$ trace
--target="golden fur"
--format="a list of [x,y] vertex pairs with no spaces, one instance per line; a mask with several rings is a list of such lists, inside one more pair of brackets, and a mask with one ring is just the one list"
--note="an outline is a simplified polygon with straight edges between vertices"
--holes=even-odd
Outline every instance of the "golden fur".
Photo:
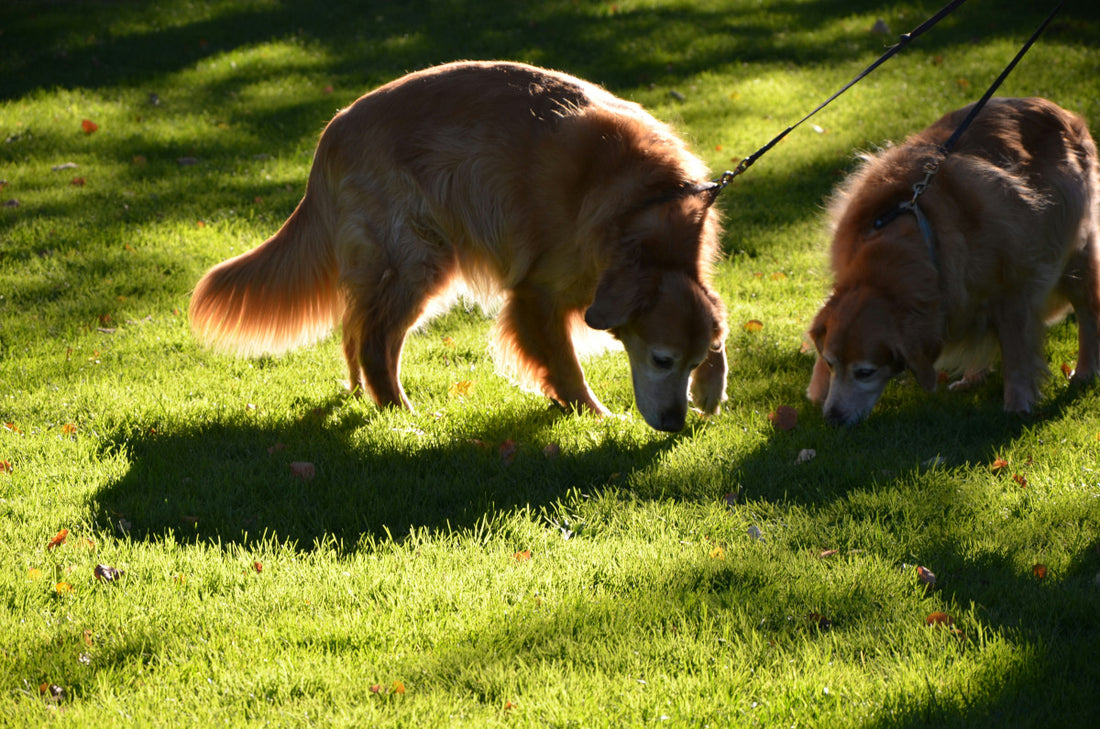
[[1040,377],[1045,373],[1044,326],[1074,308],[1080,341],[1074,382],[1091,381],[1100,367],[1100,224],[1097,152],[1084,120],[1046,100],[1001,98],[990,100],[942,164],[918,203],[933,233],[931,247],[913,214],[904,212],[877,230],[873,222],[913,196],[913,185],[924,178],[924,168],[971,108],[953,111],[903,144],[869,157],[842,188],[831,206],[834,234],[831,253],[835,281],[834,292],[816,316],[809,332],[819,353],[807,394],[812,401],[823,404],[826,419],[839,425],[857,422],[869,413],[890,378],[908,368],[926,391],[937,387],[937,368],[963,374],[962,385],[982,377],[1000,349],[1004,382],[1004,406],[1007,411],[1028,412],[1039,395]]
[[279,231],[256,249],[213,267],[196,286],[190,309],[192,329],[203,343],[243,355],[277,353],[319,340],[342,318],[344,350],[353,391],[369,388],[378,404],[410,407],[399,380],[399,360],[406,334],[460,283],[480,294],[501,293],[506,297],[495,328],[498,352],[522,380],[537,384],[547,396],[569,407],[607,412],[586,385],[572,339],[588,327],[609,331],[623,342],[630,360],[638,408],[651,426],[674,431],[684,426],[689,385],[697,406],[714,413],[725,396],[724,308],[707,281],[718,243],[719,224],[709,196],[692,190],[708,173],[674,133],[635,104],[618,99],[597,86],[557,72],[504,62],[463,62],[416,72],[376,89],[336,115],[321,135],[303,199]]

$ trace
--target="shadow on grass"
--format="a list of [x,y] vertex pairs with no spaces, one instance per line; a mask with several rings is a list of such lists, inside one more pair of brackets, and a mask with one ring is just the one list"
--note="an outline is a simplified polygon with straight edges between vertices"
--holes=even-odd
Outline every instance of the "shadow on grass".
[[[125,449],[132,464],[125,476],[96,495],[91,512],[116,527],[122,519],[135,539],[159,538],[232,544],[267,535],[307,551],[321,541],[334,541],[346,549],[356,549],[363,538],[401,538],[413,530],[470,530],[488,516],[526,506],[540,507],[564,496],[570,488],[592,489],[644,466],[675,442],[676,437],[639,444],[607,442],[581,454],[544,455],[550,425],[564,414],[552,406],[533,416],[530,411],[492,413],[476,423],[477,431],[449,435],[444,443],[403,423],[380,435],[375,427],[368,443],[356,433],[384,412],[339,397],[318,406],[308,406],[296,422],[265,425],[210,423],[185,432],[166,434],[147,431],[114,439],[105,449]],[[313,463],[315,478],[296,477],[291,463]],[[513,456],[502,455],[503,443],[514,438],[519,442]]]

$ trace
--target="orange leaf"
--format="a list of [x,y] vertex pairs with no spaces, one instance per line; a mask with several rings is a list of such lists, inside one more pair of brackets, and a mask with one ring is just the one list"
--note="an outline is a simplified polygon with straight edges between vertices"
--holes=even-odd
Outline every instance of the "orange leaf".
[[68,536],[69,530],[66,528],[62,528],[47,545],[47,550],[51,550],[63,544]]
[[445,336],[442,340],[443,346],[450,348],[454,348],[456,345],[455,340],[449,336]]
[[13,468],[11,463],[7,460],[0,460],[0,473],[5,473],[9,474],[13,472]]
[[517,444],[514,440],[508,439],[501,443],[498,450],[500,458],[504,465],[510,465],[514,458],[517,448]]
[[98,125],[94,122],[88,119],[83,119],[81,123],[82,129],[85,134],[90,135],[98,130]]
[[781,271],[775,271],[770,276],[771,280],[776,281],[784,280],[787,278],[786,274]]
[[1008,467],[1008,462],[1002,458],[998,457],[990,466],[992,473],[998,473]]
[[1066,379],[1070,379],[1074,372],[1073,368],[1067,363],[1061,363],[1061,371],[1066,378]]
[[724,559],[724,550],[721,546],[716,546],[710,551],[709,556],[713,559]]
[[796,427],[798,418],[796,409],[790,406],[780,406],[774,411],[767,416],[777,430],[790,431]]
[[58,595],[67,594],[73,590],[72,584],[62,581],[57,583],[56,583],[54,587],[55,591]]
[[925,618],[926,625],[949,626],[953,625],[953,619],[948,614],[941,612],[933,612]]
[[262,563],[258,561],[253,561],[253,569],[258,573],[262,573],[263,569]]
[[531,551],[528,549],[515,553],[514,556],[515,560],[521,562],[527,561],[531,559]]
[[744,330],[750,332],[757,332],[762,330],[764,326],[760,320],[753,319],[746,322],[743,326]]
[[42,578],[43,574],[41,570],[36,568],[30,568],[28,571],[28,579],[32,581],[36,581]]
[[1013,475],[1013,479],[1016,483],[1022,487],[1026,488],[1028,485],[1026,478],[1022,475],[1017,473]]
[[372,684],[369,689],[372,693],[379,694],[381,691],[381,686],[378,684]]
[[1044,564],[1038,563],[1033,566],[1032,571],[1035,578],[1041,580],[1046,578],[1047,574],[1047,568]]
[[402,681],[394,681],[392,689],[394,693],[402,694],[406,694],[406,688]]
[[85,185],[85,177],[76,177],[72,179],[70,184],[73,186],[81,187]]
[[62,435],[74,435],[77,429],[75,425],[76,424],[68,423],[62,427]]
[[15,434],[21,434],[24,432],[12,422],[7,422],[3,424],[3,428]]

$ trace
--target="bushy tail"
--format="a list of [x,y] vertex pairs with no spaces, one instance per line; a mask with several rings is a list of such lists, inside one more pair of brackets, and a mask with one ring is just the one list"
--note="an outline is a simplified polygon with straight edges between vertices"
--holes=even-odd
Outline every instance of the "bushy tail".
[[205,274],[195,287],[190,306],[191,329],[200,342],[217,350],[244,356],[279,353],[316,342],[330,332],[343,310],[343,299],[338,282],[339,274],[332,238],[333,217],[331,199],[320,174],[315,168],[302,201],[277,233],[253,250],[218,264]]

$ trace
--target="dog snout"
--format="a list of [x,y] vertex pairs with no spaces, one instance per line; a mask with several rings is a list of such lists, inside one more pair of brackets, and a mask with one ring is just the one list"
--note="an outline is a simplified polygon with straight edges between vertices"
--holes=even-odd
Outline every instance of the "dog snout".
[[658,422],[652,426],[657,429],[666,432],[677,432],[683,429],[686,419],[686,408],[670,407],[660,412]]

